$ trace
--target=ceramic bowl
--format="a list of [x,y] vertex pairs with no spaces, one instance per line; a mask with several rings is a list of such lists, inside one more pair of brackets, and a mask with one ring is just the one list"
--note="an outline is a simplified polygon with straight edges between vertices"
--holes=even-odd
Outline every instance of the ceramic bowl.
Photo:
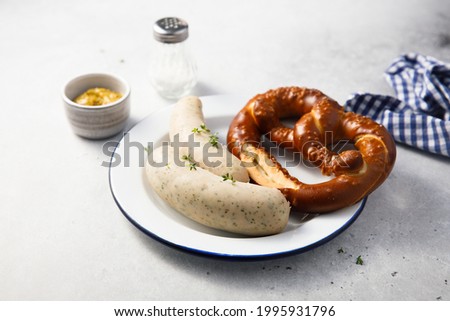
[[[80,136],[91,139],[100,139],[112,136],[123,130],[129,117],[130,111],[130,88],[125,80],[115,75],[103,73],[92,73],[78,76],[72,79],[64,85],[62,94],[65,111],[74,132]],[[87,106],[78,104],[74,102],[75,98],[89,89],[99,87],[110,89],[123,95],[120,99],[110,104],[99,106]]]

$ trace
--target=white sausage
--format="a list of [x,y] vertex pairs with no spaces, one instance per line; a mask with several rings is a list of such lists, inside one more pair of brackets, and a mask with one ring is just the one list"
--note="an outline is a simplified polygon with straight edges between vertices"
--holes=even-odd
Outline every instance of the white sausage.
[[208,133],[203,131],[196,133],[192,132],[194,128],[200,129],[200,125],[204,125],[204,119],[201,100],[194,96],[189,96],[181,99],[177,102],[171,115],[169,133],[172,144],[177,140],[182,143],[187,143],[191,137],[192,142],[200,146],[190,149],[185,146],[179,148],[180,155],[190,155],[201,167],[217,175],[222,176],[228,173],[237,181],[245,182],[249,182],[249,176],[247,170],[241,165],[241,161],[227,150],[222,144],[218,143],[216,148],[209,143],[210,135],[215,134],[212,132]]
[[190,170],[188,161],[175,162],[172,148],[166,148],[168,155],[165,159],[166,165],[163,161],[163,147],[159,147],[153,151],[146,163],[146,173],[148,180],[154,191],[172,207],[186,216],[197,222],[207,226],[235,233],[252,236],[259,236],[280,233],[287,225],[290,209],[289,203],[278,189],[266,187],[248,183],[225,181],[221,177],[199,167]]

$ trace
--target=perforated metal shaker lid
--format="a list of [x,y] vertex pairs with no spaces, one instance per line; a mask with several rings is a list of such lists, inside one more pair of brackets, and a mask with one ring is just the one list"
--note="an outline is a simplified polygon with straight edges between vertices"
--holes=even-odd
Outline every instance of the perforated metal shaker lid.
[[188,27],[188,23],[180,18],[172,17],[167,17],[157,20],[153,27],[153,35],[156,40],[165,43],[178,43],[183,41],[187,39],[189,34]]

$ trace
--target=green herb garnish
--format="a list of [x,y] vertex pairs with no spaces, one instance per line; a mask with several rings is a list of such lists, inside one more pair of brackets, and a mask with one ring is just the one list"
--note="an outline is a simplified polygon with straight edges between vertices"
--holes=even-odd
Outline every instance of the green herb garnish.
[[222,175],[223,181],[227,181],[228,180],[232,181],[232,183],[233,185],[236,181],[230,173],[226,173],[228,174]]
[[150,147],[144,147],[144,149],[148,156],[149,155],[150,155],[152,151],[152,148]]
[[344,253],[344,251],[341,247],[340,250],[339,248],[337,252],[340,253]]
[[205,124],[201,124],[199,127],[195,128],[193,128],[192,132],[195,133],[210,133],[210,129],[207,128]]
[[199,164],[193,160],[191,156],[192,155],[183,155],[182,158],[182,160],[190,162],[189,163],[189,169],[192,170],[196,170],[196,166]]
[[218,142],[219,144],[218,136],[218,132],[217,132],[214,134],[209,136],[209,143],[214,147],[218,148]]
[[[192,132],[195,133],[199,134],[204,133],[209,133],[211,132],[209,128],[204,124],[199,125],[201,126],[192,129]],[[218,138],[218,132],[217,131],[216,133],[209,135],[209,143],[214,147],[218,148],[219,141]]]
[[360,265],[364,265],[362,264],[364,263],[361,257],[361,255],[359,255],[356,260],[356,264]]

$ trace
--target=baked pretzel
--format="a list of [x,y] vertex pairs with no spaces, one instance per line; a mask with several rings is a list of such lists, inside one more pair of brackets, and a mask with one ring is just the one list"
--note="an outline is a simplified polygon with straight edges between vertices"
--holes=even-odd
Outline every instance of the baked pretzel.
[[[349,206],[359,201],[373,191],[387,178],[393,167],[396,155],[396,148],[393,139],[384,127],[369,118],[350,112],[345,112],[342,106],[318,90],[298,87],[283,87],[254,96],[235,117],[230,125],[227,137],[228,147],[233,154],[241,159],[253,180],[260,185],[279,188],[294,209],[302,212],[315,213],[325,213]],[[291,176],[261,145],[262,134],[268,135],[271,141],[278,143],[282,148],[290,148],[302,154],[303,158],[321,169],[322,174],[336,176],[329,181],[316,184],[306,184]],[[356,149],[335,153],[326,146],[344,140],[351,141]],[[287,128],[281,122],[282,118],[300,117],[293,128]]]

